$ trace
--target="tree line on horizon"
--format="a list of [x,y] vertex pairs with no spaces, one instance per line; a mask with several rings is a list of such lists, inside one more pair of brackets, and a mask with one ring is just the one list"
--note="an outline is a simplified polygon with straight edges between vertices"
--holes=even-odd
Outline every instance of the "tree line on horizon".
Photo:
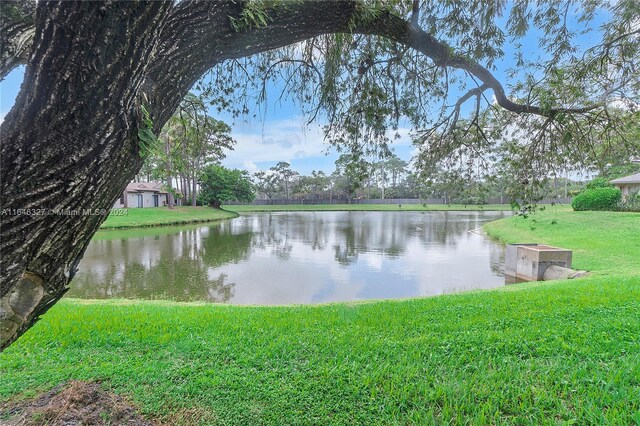
[[[163,181],[169,192],[169,205],[195,205],[209,204],[219,206],[222,202],[233,201],[251,202],[255,198],[270,200],[305,200],[404,199],[439,199],[448,204],[484,204],[491,200],[503,203],[531,204],[542,199],[559,199],[574,196],[584,188],[586,181],[570,177],[567,170],[552,169],[548,175],[527,177],[514,172],[513,165],[505,153],[496,152],[492,162],[469,164],[454,164],[441,162],[428,168],[417,167],[391,153],[384,158],[372,157],[368,159],[348,153],[342,153],[335,162],[335,169],[330,173],[314,169],[308,176],[294,170],[289,162],[281,161],[267,170],[255,172],[251,177],[246,171],[228,169],[219,165],[227,150],[232,150],[236,142],[230,135],[231,126],[210,116],[204,98],[189,92],[162,130],[153,148],[148,153],[135,181]],[[603,158],[601,167],[587,170],[599,177],[612,179],[640,170],[640,163],[636,162],[626,153],[613,152]],[[208,194],[203,199],[201,189],[206,181]]]

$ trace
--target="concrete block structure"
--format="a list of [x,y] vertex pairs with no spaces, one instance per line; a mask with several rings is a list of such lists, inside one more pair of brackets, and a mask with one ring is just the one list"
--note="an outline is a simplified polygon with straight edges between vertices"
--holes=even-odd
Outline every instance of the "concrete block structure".
[[505,269],[505,275],[512,277],[518,280],[533,281],[542,280],[546,270],[550,266],[554,265],[569,269],[571,268],[572,256],[572,251],[560,248],[532,243],[525,243],[521,244],[511,244],[506,246]]

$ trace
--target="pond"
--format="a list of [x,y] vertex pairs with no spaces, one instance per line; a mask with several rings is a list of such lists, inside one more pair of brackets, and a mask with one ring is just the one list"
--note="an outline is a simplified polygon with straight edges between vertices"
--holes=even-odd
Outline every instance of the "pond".
[[229,221],[202,225],[98,232],[88,247],[67,296],[81,298],[128,298],[220,302],[243,304],[275,305],[427,296],[473,289],[486,289],[504,285],[504,248],[476,231],[485,223],[508,216],[509,212],[399,212],[292,212],[248,214]]

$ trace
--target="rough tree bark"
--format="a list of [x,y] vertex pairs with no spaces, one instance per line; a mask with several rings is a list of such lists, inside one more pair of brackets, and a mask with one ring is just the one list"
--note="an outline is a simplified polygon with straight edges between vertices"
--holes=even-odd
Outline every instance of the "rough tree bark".
[[128,182],[142,165],[137,140],[138,116],[147,61],[157,47],[159,35],[170,8],[170,4],[125,2],[113,3],[40,2],[34,19],[35,30],[23,87],[14,106],[2,124],[1,171],[2,220],[1,225],[1,250],[0,347],[4,349],[64,294],[89,241]]
[[0,21],[0,65],[0,80],[4,79],[10,70],[19,65],[27,62],[35,31],[34,20],[35,16],[36,2],[13,2],[0,3],[0,11],[2,18]]
[[374,20],[357,20],[356,0],[328,1],[276,2],[268,12],[270,20],[266,27],[251,27],[238,32],[231,27],[229,17],[239,17],[243,6],[241,1],[122,2],[116,1],[89,2],[42,1],[3,1],[0,40],[0,79],[20,64],[27,64],[23,86],[15,104],[0,127],[2,135],[0,181],[2,218],[0,226],[0,349],[6,348],[64,295],[87,245],[117,198],[142,165],[137,134],[144,122],[143,106],[150,115],[156,135],[195,82],[209,69],[224,60],[243,57],[325,34],[351,31],[388,37],[419,51],[440,65],[465,69],[494,91],[499,104],[512,111],[542,113],[539,108],[511,103],[499,82],[481,65],[454,55],[449,48],[412,24],[390,13],[382,13]]

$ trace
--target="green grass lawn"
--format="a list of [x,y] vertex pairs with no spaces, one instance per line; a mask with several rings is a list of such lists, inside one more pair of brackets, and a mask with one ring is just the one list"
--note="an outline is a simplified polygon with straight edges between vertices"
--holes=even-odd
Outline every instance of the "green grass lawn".
[[259,212],[282,211],[466,211],[475,211],[479,210],[492,211],[511,211],[511,206],[507,204],[467,205],[454,204],[450,205],[442,204],[431,204],[427,205],[417,204],[404,204],[400,205],[396,203],[394,204],[353,204],[311,205],[228,205],[223,207],[227,210],[238,212]]
[[184,206],[171,209],[166,207],[117,209],[113,211],[101,226],[101,229],[119,229],[167,225],[172,225],[220,220],[237,217],[237,214],[232,212],[208,207],[198,207]]
[[0,356],[0,400],[29,397],[70,379],[101,381],[105,388],[127,396],[146,416],[174,424],[378,424],[382,425],[433,424],[594,424],[628,425],[640,423],[640,215],[623,213],[575,213],[557,208],[526,218],[510,218],[487,226],[488,232],[505,240],[544,242],[576,250],[575,265],[593,271],[593,276],[581,280],[519,284],[500,289],[401,301],[281,307],[239,307],[165,302],[65,300],[52,308],[36,326]]

